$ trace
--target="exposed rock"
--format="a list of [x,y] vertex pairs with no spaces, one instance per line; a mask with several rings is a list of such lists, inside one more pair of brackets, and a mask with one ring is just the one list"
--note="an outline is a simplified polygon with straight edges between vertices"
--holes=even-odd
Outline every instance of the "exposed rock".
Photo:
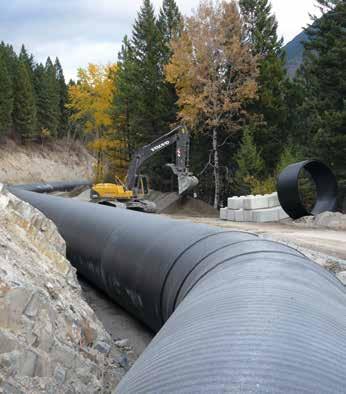
[[99,352],[104,354],[108,354],[111,348],[111,346],[108,342],[104,341],[98,341],[95,346],[95,349],[99,351]]
[[81,297],[81,291],[74,269],[65,258],[66,245],[53,223],[40,212],[7,192],[0,184],[0,393],[82,393],[111,392],[128,368],[127,362],[114,364],[114,360],[124,360],[123,350],[116,346],[90,307]]
[[121,348],[127,347],[129,343],[129,340],[127,339],[123,339],[121,340],[117,340],[115,343],[115,345]]
[[130,366],[128,358],[126,354],[127,353],[123,353],[118,361],[119,365],[125,369],[128,370]]

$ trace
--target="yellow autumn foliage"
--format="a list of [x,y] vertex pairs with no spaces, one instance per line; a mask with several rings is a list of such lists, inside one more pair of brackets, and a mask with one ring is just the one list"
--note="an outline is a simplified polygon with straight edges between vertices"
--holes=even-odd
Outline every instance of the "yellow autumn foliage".
[[179,116],[184,122],[193,126],[203,119],[205,125],[212,129],[222,126],[229,131],[239,130],[239,119],[244,118],[245,112],[244,103],[256,97],[257,86],[256,82],[257,70],[257,59],[251,52],[250,47],[244,43],[242,22],[236,1],[222,1],[215,3],[206,0],[202,0],[194,15],[185,19],[185,25],[182,34],[175,40],[171,41],[172,56],[169,64],[164,67],[167,81],[175,85],[178,94]]
[[113,122],[111,114],[114,91],[115,87],[114,80],[118,67],[114,64],[106,66],[91,64],[85,69],[81,68],[78,71],[78,83],[69,87],[69,103],[66,107],[71,110],[70,121],[81,125],[89,140],[88,147],[97,155],[97,163],[95,169],[95,181],[99,182],[104,180],[107,170],[114,169],[119,167],[123,173],[127,165],[122,153],[124,144],[117,136],[113,130]]
[[112,125],[111,110],[112,100],[114,92],[114,76],[116,72],[116,65],[101,66],[93,64],[89,64],[87,69],[80,68],[78,71],[78,83],[69,87],[69,104],[66,106],[73,111],[69,119],[74,122],[78,121],[83,123],[85,133],[96,133],[98,136],[104,130],[110,129]]

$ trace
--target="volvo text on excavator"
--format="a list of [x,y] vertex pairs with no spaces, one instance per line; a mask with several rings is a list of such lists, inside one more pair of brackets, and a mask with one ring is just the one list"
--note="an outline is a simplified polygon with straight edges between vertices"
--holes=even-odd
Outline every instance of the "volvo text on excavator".
[[151,143],[140,148],[134,155],[129,167],[125,183],[122,183],[118,177],[115,177],[115,183],[105,183],[97,184],[92,187],[90,196],[92,201],[105,205],[117,206],[121,205],[129,209],[150,212],[156,212],[156,207],[154,203],[145,199],[149,192],[147,176],[140,174],[140,169],[144,162],[151,158],[152,156],[175,143],[176,143],[176,164],[166,164],[178,178],[178,192],[180,196],[184,195],[198,185],[198,180],[189,170],[190,135],[185,126],[179,126],[168,133],[160,137]]

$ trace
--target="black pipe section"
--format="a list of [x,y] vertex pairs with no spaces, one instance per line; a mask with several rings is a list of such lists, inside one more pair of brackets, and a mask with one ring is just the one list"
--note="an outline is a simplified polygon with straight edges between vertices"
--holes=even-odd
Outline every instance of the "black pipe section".
[[38,193],[50,193],[60,191],[70,191],[76,188],[86,186],[92,186],[92,182],[85,180],[77,180],[73,181],[65,181],[45,183],[24,184],[20,185],[11,185],[10,188],[19,189],[30,191]]
[[[277,188],[279,200],[282,207],[289,216],[294,219],[298,219],[305,216],[316,215],[327,211],[334,212],[337,207],[337,200],[338,188],[336,178],[330,168],[323,163],[317,160],[307,160],[305,161],[293,164],[285,168],[278,178]],[[303,170],[307,171],[310,175],[316,187],[316,202],[311,210],[307,209],[302,200],[301,194],[299,190],[299,178]]]
[[155,331],[160,331],[117,388],[118,393],[343,393],[345,388],[346,356],[346,295],[343,286],[331,274],[288,246],[259,238],[255,235],[181,221],[176,221],[161,217],[32,193],[16,189],[12,191],[19,197],[33,205],[54,221],[67,243],[69,259],[86,278]]

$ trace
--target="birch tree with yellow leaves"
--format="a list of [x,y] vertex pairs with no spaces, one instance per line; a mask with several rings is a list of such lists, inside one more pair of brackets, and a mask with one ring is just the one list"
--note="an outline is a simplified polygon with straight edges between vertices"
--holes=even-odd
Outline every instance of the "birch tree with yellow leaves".
[[[82,125],[83,131],[88,140],[88,147],[95,152],[97,157],[96,174],[96,183],[104,180],[106,166],[114,171],[117,167],[123,173],[126,164],[122,158],[122,142],[116,136],[112,128],[113,122],[111,115],[114,90],[114,79],[117,69],[116,65],[101,66],[90,63],[86,69],[80,68],[78,71],[78,83],[69,87],[69,103],[66,107],[71,111],[70,122],[76,122]],[[121,173],[116,174],[122,176]]]
[[211,141],[211,153],[209,165],[213,167],[214,184],[215,188],[214,197],[214,208],[219,206],[220,192],[219,131],[224,129],[229,136],[238,132],[245,123],[247,115],[244,105],[247,101],[256,97],[257,58],[251,53],[249,45],[245,41],[243,23],[235,1],[225,2],[202,1],[194,15],[185,19],[183,32],[178,39],[172,42],[173,55],[170,64],[166,66],[166,79],[175,85],[178,95],[179,115],[182,120],[199,132],[207,133]]

